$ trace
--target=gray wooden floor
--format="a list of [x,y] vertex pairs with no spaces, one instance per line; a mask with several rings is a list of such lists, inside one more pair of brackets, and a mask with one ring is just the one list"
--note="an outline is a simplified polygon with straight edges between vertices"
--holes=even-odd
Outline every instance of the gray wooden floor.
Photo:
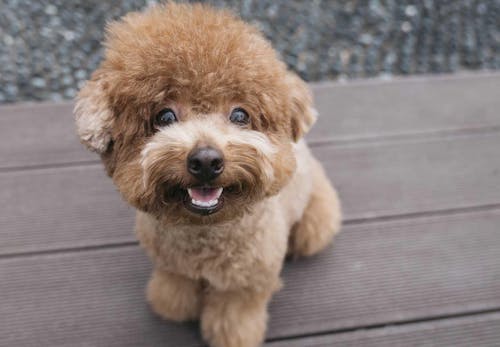
[[[320,158],[340,193],[346,218],[343,232],[332,247],[319,256],[288,263],[283,273],[285,288],[273,298],[267,341],[268,347],[342,346],[500,346],[500,74],[486,74],[404,79],[391,82],[360,81],[344,85],[326,83],[312,86],[322,118],[308,138],[315,154]],[[73,130],[72,104],[5,105],[0,112],[0,346],[202,346],[196,324],[174,324],[163,322],[149,311],[142,294],[151,266],[136,242],[132,231],[133,211],[124,204],[95,156],[80,147]]]

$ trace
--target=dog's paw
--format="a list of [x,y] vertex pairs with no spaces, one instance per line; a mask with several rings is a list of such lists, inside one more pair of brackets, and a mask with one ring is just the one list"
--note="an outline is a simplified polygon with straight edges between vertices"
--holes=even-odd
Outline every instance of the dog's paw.
[[267,321],[267,306],[268,294],[242,293],[234,293],[220,293],[208,296],[201,317],[201,323],[202,335],[211,347],[257,347],[261,345],[264,339]]
[[199,318],[201,303],[201,284],[196,281],[177,275],[158,271],[154,271],[147,287],[147,298],[154,312],[163,318],[179,322],[191,320],[195,320]]

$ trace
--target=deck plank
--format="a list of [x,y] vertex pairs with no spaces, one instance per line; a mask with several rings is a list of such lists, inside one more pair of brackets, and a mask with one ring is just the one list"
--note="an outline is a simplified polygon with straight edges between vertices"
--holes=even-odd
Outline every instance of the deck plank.
[[132,208],[127,206],[115,189],[111,180],[106,175],[102,166],[98,165],[30,170],[15,172],[0,173],[0,201],[7,201],[0,214],[0,254],[35,252],[66,248],[83,247],[114,243],[129,242],[133,240],[134,213]]
[[398,346],[410,347],[425,346],[448,346],[461,347],[480,346],[491,347],[500,346],[500,312],[456,318],[387,327],[328,335],[317,337],[301,338],[265,344],[265,347],[333,347],[337,346],[348,347],[375,347]]
[[[500,203],[500,157],[497,152],[500,141],[500,133],[469,136],[462,136],[421,141],[411,141],[396,143],[368,143],[337,146],[331,145],[314,148],[315,153],[323,163],[329,176],[339,189],[345,216],[347,220],[418,213]],[[0,173],[0,201],[9,201],[0,214],[0,255],[4,254],[128,242],[133,241],[133,211],[122,202],[110,179],[105,176],[103,168],[97,165],[32,170]]]
[[326,141],[332,139],[342,139],[389,136],[400,134],[414,134],[500,126],[498,90],[500,89],[500,73],[490,75],[471,75],[464,77],[418,77],[386,82],[366,81],[343,84],[334,84],[316,85],[313,90],[320,115],[319,120],[308,139],[315,141]]
[[497,152],[500,145],[500,132],[494,133],[421,139],[398,142],[353,143],[342,146],[326,146],[315,148],[314,152],[322,162],[332,181],[338,187],[347,219],[358,219],[419,213],[500,203],[500,157]]
[[58,164],[70,162],[78,162],[97,161],[98,157],[84,148],[78,141],[72,114],[73,104],[69,103],[52,104],[47,102],[39,104],[33,104],[17,105],[0,107],[0,168],[5,168],[29,166],[38,166]]
[[[348,139],[360,137],[375,137],[448,130],[500,127],[497,92],[500,87],[500,74],[489,75],[473,75],[465,77],[431,78],[410,78],[392,82],[350,83],[346,84],[330,83],[312,85],[320,117],[318,123],[308,137],[310,142],[327,141],[333,139]],[[0,168],[11,167],[50,165],[72,162],[85,162],[98,159],[96,155],[87,151],[79,144],[76,136],[72,113],[73,104],[68,102],[57,104],[29,104],[0,107]]]
[[[401,322],[445,315],[461,314],[500,307],[500,259],[497,252],[500,247],[500,210],[453,215],[415,218],[407,220],[378,222],[347,226],[339,236],[334,247],[318,256],[286,264],[284,275],[285,288],[273,298],[268,336],[273,339],[304,334],[328,332],[334,330]],[[108,346],[157,346],[161,342],[166,346],[199,346],[199,336],[195,325],[180,325],[160,321],[148,310],[143,292],[150,268],[149,262],[137,246],[126,246],[117,248],[48,254],[0,259],[0,290],[2,297],[0,320],[0,345],[11,346],[97,345]]]

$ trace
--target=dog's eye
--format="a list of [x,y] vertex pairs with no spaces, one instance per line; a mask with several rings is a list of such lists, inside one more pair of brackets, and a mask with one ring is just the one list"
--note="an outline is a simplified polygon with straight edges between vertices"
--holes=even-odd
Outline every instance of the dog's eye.
[[160,127],[164,127],[170,125],[178,120],[173,110],[169,108],[167,108],[162,110],[156,115],[155,120],[155,126],[159,128]]
[[240,125],[245,125],[249,123],[249,116],[247,112],[244,109],[240,108],[235,108],[231,113],[230,117],[230,121],[233,123]]

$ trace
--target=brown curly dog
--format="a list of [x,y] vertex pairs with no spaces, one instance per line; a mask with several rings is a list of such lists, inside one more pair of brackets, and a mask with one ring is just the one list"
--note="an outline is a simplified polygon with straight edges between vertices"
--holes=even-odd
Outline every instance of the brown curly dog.
[[200,5],[169,4],[151,8],[141,13],[132,13],[108,26],[105,59],[78,95],[75,110],[78,134],[85,145],[100,154],[107,171],[126,201],[137,209],[136,231],[142,245],[151,257],[155,268],[147,288],[147,297],[154,311],[161,316],[176,321],[200,319],[203,337],[214,347],[254,347],[261,344],[265,335],[268,303],[273,293],[280,288],[280,272],[286,255],[311,255],[326,247],[340,228],[341,217],[338,199],[321,166],[311,154],[302,138],[315,121],[316,114],[308,86],[282,63],[271,46],[256,29],[230,13]]

